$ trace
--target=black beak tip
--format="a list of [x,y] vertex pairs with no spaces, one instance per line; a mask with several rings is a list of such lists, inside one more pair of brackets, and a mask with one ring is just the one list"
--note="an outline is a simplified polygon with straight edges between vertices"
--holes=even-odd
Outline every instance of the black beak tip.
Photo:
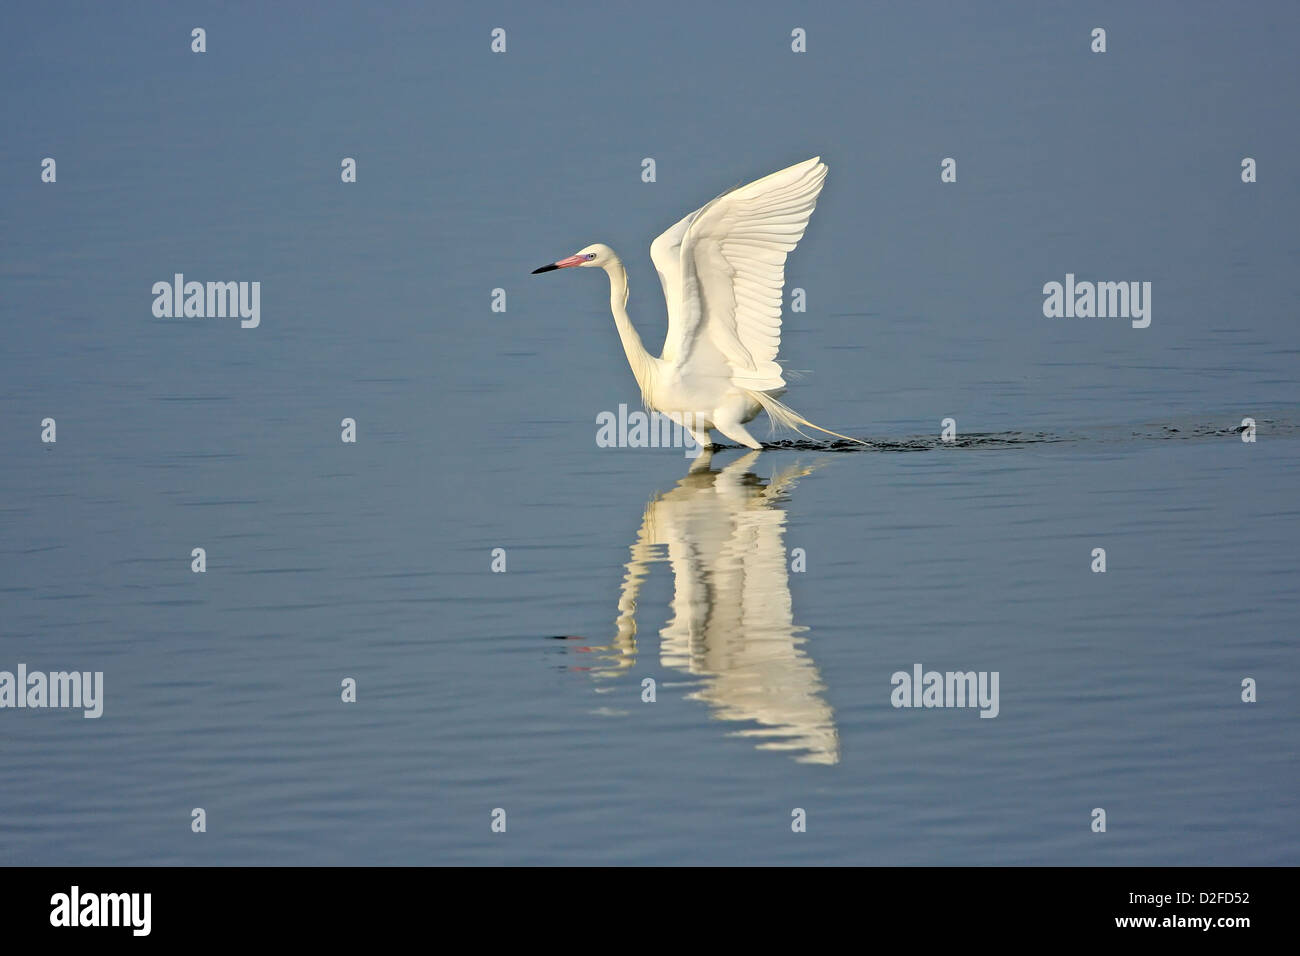
[[535,275],[556,270],[557,266],[553,264],[549,264],[534,270],[531,274]]

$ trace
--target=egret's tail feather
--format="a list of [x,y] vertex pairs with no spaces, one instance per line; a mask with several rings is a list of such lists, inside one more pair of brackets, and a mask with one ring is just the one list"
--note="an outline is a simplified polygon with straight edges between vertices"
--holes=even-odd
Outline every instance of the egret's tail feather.
[[759,391],[745,390],[766,412],[773,426],[787,428],[807,437],[799,426],[806,426],[841,439],[865,445],[870,445],[866,441],[837,433],[812,423],[770,394]]

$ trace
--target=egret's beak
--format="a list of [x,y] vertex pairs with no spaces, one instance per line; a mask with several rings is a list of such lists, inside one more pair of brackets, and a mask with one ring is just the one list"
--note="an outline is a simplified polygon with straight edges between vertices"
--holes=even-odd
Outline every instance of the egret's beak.
[[586,261],[585,257],[580,255],[574,255],[558,261],[552,264],[546,265],[533,271],[534,275],[565,268],[578,266]]

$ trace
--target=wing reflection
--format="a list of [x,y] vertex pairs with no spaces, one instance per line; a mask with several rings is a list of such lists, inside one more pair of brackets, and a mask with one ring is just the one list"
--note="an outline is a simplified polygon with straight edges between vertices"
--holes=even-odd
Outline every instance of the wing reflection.
[[840,750],[833,712],[822,696],[825,688],[805,647],[807,629],[794,623],[789,581],[789,558],[784,540],[786,514],[780,506],[798,480],[826,462],[798,463],[776,472],[766,484],[750,470],[761,455],[755,450],[715,472],[709,452],[704,453],[675,487],[654,497],[647,505],[622,585],[614,642],[601,649],[593,676],[607,678],[625,674],[637,661],[637,597],[653,563],[667,560],[675,577],[670,619],[660,633],[660,663],[698,678],[700,685],[688,698],[706,702],[717,719],[752,724],[735,734],[755,738],[760,749],[789,751],[800,762],[837,764]]

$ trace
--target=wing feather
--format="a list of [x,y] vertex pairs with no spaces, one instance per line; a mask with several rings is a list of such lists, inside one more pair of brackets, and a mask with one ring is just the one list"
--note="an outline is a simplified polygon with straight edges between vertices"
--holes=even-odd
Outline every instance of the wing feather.
[[702,333],[707,336],[731,365],[733,383],[763,392],[785,386],[777,357],[780,345],[782,297],[785,259],[802,238],[827,174],[827,167],[816,157],[728,192],[685,217],[654,241],[650,252],[663,286],[670,321],[662,359],[682,367]]

